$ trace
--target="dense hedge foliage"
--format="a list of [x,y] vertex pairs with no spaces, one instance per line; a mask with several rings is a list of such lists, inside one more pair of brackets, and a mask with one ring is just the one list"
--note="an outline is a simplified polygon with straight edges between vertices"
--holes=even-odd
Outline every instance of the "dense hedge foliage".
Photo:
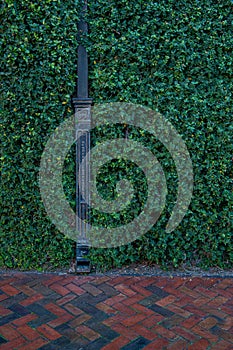
[[47,217],[41,201],[38,183],[38,173],[41,155],[45,144],[50,134],[60,122],[72,112],[69,101],[75,87],[76,63],[78,6],[73,2],[55,1],[5,1],[2,10],[2,24],[4,31],[2,39],[3,75],[2,83],[3,97],[2,101],[3,107],[1,132],[2,156],[2,193],[3,207],[1,227],[0,262],[3,266],[28,268],[42,266],[47,263],[55,265],[61,265],[68,261],[73,253],[73,246],[71,241],[64,239],[63,235],[57,232]]
[[[165,226],[176,198],[177,176],[173,162],[166,149],[149,135],[143,134],[141,130],[127,130],[129,137],[142,142],[154,152],[160,161],[166,174],[169,193],[165,211],[153,229],[140,239],[123,247],[112,249],[91,249],[91,258],[94,263],[105,267],[146,260],[164,265],[198,262],[205,266],[231,267],[233,261],[232,244],[232,111],[232,70],[233,66],[232,47],[232,2],[228,0],[204,0],[200,1],[164,0],[160,1],[90,0],[88,20],[90,29],[89,37],[84,39],[88,46],[90,61],[90,94],[95,102],[122,101],[137,103],[158,111],[168,119],[182,136],[190,152],[194,169],[194,191],[191,205],[184,219],[177,229],[170,234],[165,233]],[[69,97],[74,93],[76,74],[77,24],[80,5],[76,1],[44,0],[21,1],[5,0],[1,9],[3,34],[1,43],[3,64],[2,77],[1,153],[2,167],[1,193],[2,197],[0,244],[0,266],[40,269],[46,265],[61,266],[68,264],[73,256],[73,242],[58,232],[47,217],[41,201],[38,183],[39,162],[45,144],[50,134],[60,122],[73,113]],[[126,163],[122,162],[107,164],[100,179],[100,190],[102,181],[114,187],[119,178],[132,177],[134,165]],[[71,204],[74,205],[74,158],[72,149],[65,164],[64,177],[64,187]],[[116,131],[107,129],[93,131],[93,144],[111,135],[125,133],[125,129]],[[146,188],[141,185],[139,176],[139,201]],[[136,206],[127,214],[134,215],[140,208]],[[121,174],[116,176],[112,171],[119,169]],[[110,197],[102,185],[103,195]]]

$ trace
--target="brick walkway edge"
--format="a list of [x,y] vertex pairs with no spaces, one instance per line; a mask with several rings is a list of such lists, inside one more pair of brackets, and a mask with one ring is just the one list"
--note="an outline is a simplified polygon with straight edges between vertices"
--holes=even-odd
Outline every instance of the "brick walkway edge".
[[1,273],[0,278],[0,349],[41,350],[57,349],[92,350],[136,350],[143,349],[147,350],[168,349],[180,350],[184,349],[197,350],[207,349],[226,350],[233,349],[233,278],[170,277],[92,276],[59,275],[51,274]]

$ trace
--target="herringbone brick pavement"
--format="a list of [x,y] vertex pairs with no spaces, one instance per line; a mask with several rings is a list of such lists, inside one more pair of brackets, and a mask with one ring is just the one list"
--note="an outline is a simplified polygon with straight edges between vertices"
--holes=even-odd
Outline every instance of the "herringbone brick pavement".
[[1,273],[0,278],[0,350],[12,349],[29,350],[69,349],[96,350],[100,349],[107,350],[171,349],[178,350],[186,349],[195,350],[209,349],[218,350],[228,350],[233,349],[233,279],[229,278],[146,277],[114,276],[81,276],[68,275],[15,273],[7,274]]

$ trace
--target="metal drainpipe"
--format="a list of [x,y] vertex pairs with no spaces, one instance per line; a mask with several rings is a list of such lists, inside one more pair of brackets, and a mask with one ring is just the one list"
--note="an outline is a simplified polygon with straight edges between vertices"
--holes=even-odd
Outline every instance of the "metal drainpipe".
[[[88,97],[88,57],[86,49],[83,45],[79,44],[78,49],[78,62],[77,97],[72,98],[72,102],[75,110],[75,112],[76,147],[76,224],[78,235],[76,245],[76,273],[81,273],[90,272],[91,268],[90,262],[86,257],[89,251],[89,244],[87,234],[89,227],[88,221],[89,213],[89,208],[86,199],[89,199],[90,204],[90,156],[87,160],[83,171],[79,175],[79,166],[90,149],[91,110],[92,99]],[[82,10],[80,21],[78,25],[79,39],[82,34],[86,34],[88,30],[84,17],[87,10],[87,2],[86,0]],[[85,194],[84,199],[81,193]],[[78,220],[77,216],[81,219],[83,220]]]

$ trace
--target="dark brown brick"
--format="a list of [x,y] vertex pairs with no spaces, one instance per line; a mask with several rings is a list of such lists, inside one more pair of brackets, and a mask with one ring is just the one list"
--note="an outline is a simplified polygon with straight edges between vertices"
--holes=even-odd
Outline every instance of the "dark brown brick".
[[75,328],[85,322],[92,318],[90,315],[84,314],[82,315],[81,315],[78,317],[77,317],[73,320],[69,322],[69,325],[74,328]]
[[94,296],[96,296],[104,292],[101,291],[103,290],[101,290],[97,288],[93,285],[89,283],[85,283],[87,284],[82,285],[82,288],[89,293]]
[[76,330],[77,332],[91,341],[93,341],[99,338],[100,336],[100,334],[99,334],[88,327],[84,325],[81,325],[76,328]]

